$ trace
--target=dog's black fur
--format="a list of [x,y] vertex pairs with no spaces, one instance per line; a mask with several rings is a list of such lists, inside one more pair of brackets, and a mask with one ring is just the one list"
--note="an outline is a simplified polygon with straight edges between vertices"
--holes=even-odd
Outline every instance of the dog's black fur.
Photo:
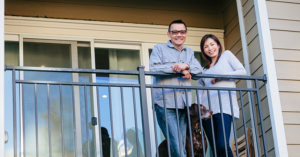
[[[200,128],[199,114],[198,105],[196,104],[191,104],[193,105],[189,108],[190,116],[191,128],[193,145],[194,157],[203,157],[203,146]],[[159,145],[158,149],[159,157],[168,157],[168,148],[167,141],[165,140]],[[200,105],[201,115],[201,119],[207,119],[211,118],[213,112],[207,109],[202,105]],[[189,127],[187,127],[186,144],[187,157],[192,157],[191,150],[190,140]],[[205,135],[203,135],[204,139],[205,151],[207,150],[207,144],[206,140]]]

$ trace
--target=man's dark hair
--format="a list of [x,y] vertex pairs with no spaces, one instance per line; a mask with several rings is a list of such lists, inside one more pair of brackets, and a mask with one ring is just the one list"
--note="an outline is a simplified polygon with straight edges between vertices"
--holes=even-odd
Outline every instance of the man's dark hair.
[[169,24],[168,30],[170,33],[170,28],[172,24],[184,24],[184,25],[187,31],[187,29],[186,25],[180,18],[179,20],[175,20]]

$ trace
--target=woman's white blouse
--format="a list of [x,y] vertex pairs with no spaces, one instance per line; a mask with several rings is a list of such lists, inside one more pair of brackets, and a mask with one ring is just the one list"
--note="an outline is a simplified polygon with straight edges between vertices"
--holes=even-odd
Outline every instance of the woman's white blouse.
[[[218,62],[212,67],[203,71],[203,74],[218,74],[223,75],[221,74],[234,75],[246,75],[246,71],[245,69],[239,60],[233,55],[231,51],[227,50],[227,51],[223,52],[220,57]],[[220,91],[221,105],[223,113],[225,113],[234,116],[237,120],[239,117],[239,108],[237,100],[236,92],[234,91],[231,92],[232,104],[233,114],[232,114],[229,96],[229,92],[227,91]],[[213,114],[221,113],[219,101],[218,91],[214,90],[209,90],[210,100],[210,106],[209,108],[207,91],[205,90],[199,90],[198,95],[199,93],[199,99],[201,104],[213,111]],[[233,79],[222,79],[221,81],[217,82],[214,84],[211,83],[211,78],[202,78],[198,80],[198,86],[209,87],[225,87],[234,88],[236,87],[235,80]],[[197,96],[196,98],[196,103],[197,101]]]

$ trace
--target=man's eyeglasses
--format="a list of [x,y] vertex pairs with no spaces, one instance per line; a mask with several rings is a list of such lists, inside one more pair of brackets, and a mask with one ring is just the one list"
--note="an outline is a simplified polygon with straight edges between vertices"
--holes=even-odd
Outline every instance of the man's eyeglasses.
[[178,35],[180,33],[182,35],[186,34],[187,30],[181,30],[179,31],[175,30],[173,31],[169,31],[174,35]]

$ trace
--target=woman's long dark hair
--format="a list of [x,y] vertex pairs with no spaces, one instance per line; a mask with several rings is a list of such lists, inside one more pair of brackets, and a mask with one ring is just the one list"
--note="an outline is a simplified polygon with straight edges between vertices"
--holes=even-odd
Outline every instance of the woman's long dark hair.
[[208,34],[204,36],[201,40],[200,45],[201,52],[203,59],[209,64],[203,68],[205,69],[209,69],[210,67],[211,62],[212,64],[212,59],[204,53],[204,45],[206,41],[206,40],[210,38],[214,40],[220,48],[219,49],[218,56],[215,64],[217,64],[218,61],[222,53],[222,46],[219,40],[215,35],[211,34]]

